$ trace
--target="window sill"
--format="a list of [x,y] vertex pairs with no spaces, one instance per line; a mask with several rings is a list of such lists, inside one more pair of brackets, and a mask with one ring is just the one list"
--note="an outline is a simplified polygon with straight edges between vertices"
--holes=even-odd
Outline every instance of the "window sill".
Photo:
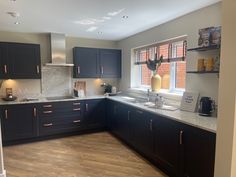
[[[164,97],[175,100],[179,100],[179,102],[182,98],[184,91],[173,92],[169,92],[169,90],[162,89],[158,92],[149,91],[153,94],[157,94],[157,93]],[[150,87],[132,87],[134,88],[130,88],[129,91],[132,92],[133,92],[141,94],[145,94],[147,93],[147,89],[150,89],[151,91]]]

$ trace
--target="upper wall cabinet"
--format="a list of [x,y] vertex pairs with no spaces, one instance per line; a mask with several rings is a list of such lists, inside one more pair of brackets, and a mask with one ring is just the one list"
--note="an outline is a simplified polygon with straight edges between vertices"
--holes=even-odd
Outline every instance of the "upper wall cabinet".
[[0,65],[0,78],[3,79],[39,79],[41,78],[40,57],[40,45],[36,44],[32,44],[12,43],[0,43],[0,58],[1,56]]
[[100,78],[98,77],[105,78],[120,78],[121,76],[121,50],[111,49],[101,49],[91,48],[75,47],[73,50],[73,56],[74,64],[73,77],[76,78]]

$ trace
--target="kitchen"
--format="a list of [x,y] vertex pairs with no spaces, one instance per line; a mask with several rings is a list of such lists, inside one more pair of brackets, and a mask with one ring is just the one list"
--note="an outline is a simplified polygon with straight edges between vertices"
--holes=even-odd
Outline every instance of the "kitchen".
[[[27,43],[40,44],[41,74],[41,79],[22,79],[4,80],[0,91],[3,98],[6,94],[6,88],[13,88],[13,95],[17,96],[19,100],[25,98],[38,98],[43,99],[47,97],[63,96],[73,94],[74,82],[86,81],[86,97],[81,103],[81,109],[86,109],[86,104],[90,101],[87,97],[93,98],[94,95],[103,95],[103,89],[100,85],[104,82],[115,86],[118,90],[123,92],[135,85],[134,78],[135,73],[134,68],[131,51],[136,48],[184,35],[187,35],[188,48],[193,48],[197,46],[198,40],[198,29],[214,26],[221,26],[227,30],[228,25],[232,25],[224,21],[229,10],[224,10],[230,3],[235,6],[234,2],[225,1],[222,3],[220,2],[195,11],[158,26],[146,31],[137,34],[119,41],[114,40],[101,40],[103,34],[99,34],[98,39],[86,39],[87,33],[83,34],[83,38],[65,36],[67,63],[73,63],[73,54],[72,49],[75,47],[87,47],[103,49],[121,49],[122,53],[122,64],[121,68],[122,72],[121,77],[109,78],[96,77],[83,79],[72,78],[73,69],[69,67],[59,67],[45,66],[45,64],[51,62],[50,47],[50,37],[49,33],[54,30],[47,31],[47,33],[29,33],[9,32],[9,30],[3,28],[0,33],[0,37],[1,41],[10,42]],[[231,82],[227,78],[233,77],[227,73],[227,69],[225,65],[232,67],[229,61],[224,61],[221,65],[220,75],[219,79],[216,74],[205,75],[201,76],[196,74],[186,74],[186,90],[198,91],[201,96],[208,96],[214,99],[218,104],[219,109],[217,121],[216,161],[215,164],[215,176],[233,176],[234,154],[233,137],[234,123],[233,124],[234,117],[234,100],[235,95],[231,89],[227,90],[227,85],[231,85],[235,84]],[[196,70],[198,53],[192,52],[187,52],[187,71]],[[222,44],[221,53],[222,58],[232,58],[228,56],[231,48],[227,46],[227,41],[224,41],[224,30],[223,32],[223,41],[227,47],[227,53],[223,52],[225,48]],[[125,14],[121,12],[122,24],[130,18],[126,19]],[[21,3],[16,1],[11,3],[17,3],[10,6],[16,6]],[[229,100],[233,101],[231,106],[227,106]],[[22,113],[22,110],[17,110],[15,114]],[[7,19],[14,22],[14,17]],[[221,12],[223,5],[223,21]],[[94,115],[98,115],[99,111],[95,111]],[[26,149],[28,144],[22,143]],[[177,96],[173,96],[178,100],[181,99]],[[22,17],[15,17],[20,20]],[[3,10],[5,15],[7,10]],[[63,32],[63,30],[58,30],[58,32]],[[135,89],[135,93],[140,92]],[[51,111],[49,107],[46,111]],[[93,34],[98,35],[97,31]],[[229,96],[230,92],[234,95]],[[228,95],[223,98],[224,94]],[[14,26],[11,28],[19,28]],[[229,159],[233,159],[229,163]],[[146,96],[146,89],[144,93]],[[230,118],[225,119],[226,116]],[[221,89],[219,92],[218,87]],[[218,97],[218,91],[220,96]],[[65,108],[68,106],[65,104]],[[58,105],[59,109],[61,105]],[[205,120],[211,120],[211,118]]]

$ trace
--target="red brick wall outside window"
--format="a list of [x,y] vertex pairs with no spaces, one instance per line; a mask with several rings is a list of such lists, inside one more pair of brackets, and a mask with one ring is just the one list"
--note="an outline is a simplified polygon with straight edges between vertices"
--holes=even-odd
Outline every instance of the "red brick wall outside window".
[[[177,62],[176,63],[176,74],[175,72],[176,79],[175,88],[180,89],[185,89],[186,71],[186,62],[184,61],[179,61]],[[157,72],[161,77],[163,81],[162,84],[162,89],[169,89],[166,87],[168,87],[166,82],[169,81],[167,78],[171,77],[170,76],[171,64],[169,63],[162,63]],[[151,81],[152,71],[149,70],[146,65],[141,65],[141,85],[149,86],[151,85]],[[159,58],[162,54],[164,59],[170,58],[169,57],[169,45],[171,44],[160,45],[157,51],[158,52],[158,56]],[[172,56],[175,57],[182,57],[183,55],[183,47],[182,43],[173,43],[176,45],[172,45],[172,46],[176,47],[172,49],[173,53],[177,56]],[[144,51],[140,52],[140,61],[146,61],[146,60],[148,57],[146,50],[142,50]]]

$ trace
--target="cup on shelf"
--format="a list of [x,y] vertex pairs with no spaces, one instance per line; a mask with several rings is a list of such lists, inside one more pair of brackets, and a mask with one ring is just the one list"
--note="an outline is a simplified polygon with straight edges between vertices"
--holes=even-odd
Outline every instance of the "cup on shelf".
[[211,58],[206,59],[205,70],[208,71],[213,71],[214,69],[214,58],[210,57]]
[[197,69],[199,71],[205,71],[205,67],[204,60],[203,58],[199,59],[198,58],[198,62]]

